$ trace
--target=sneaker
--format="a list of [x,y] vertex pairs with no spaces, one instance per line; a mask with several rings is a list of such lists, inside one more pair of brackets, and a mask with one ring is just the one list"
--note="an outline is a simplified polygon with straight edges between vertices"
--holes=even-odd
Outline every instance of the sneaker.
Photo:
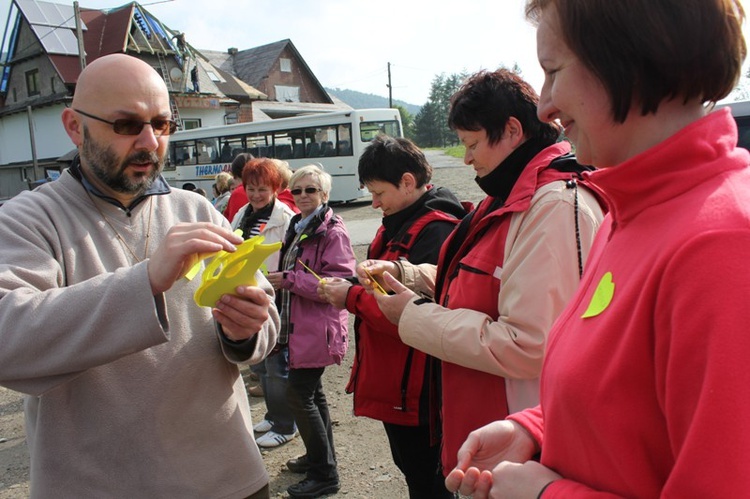
[[308,460],[307,455],[303,455],[296,458],[292,458],[286,462],[286,465],[289,470],[294,473],[306,473],[309,469],[309,464]]
[[319,480],[306,478],[300,482],[289,487],[288,487],[287,491],[290,497],[294,499],[313,499],[321,496],[338,492],[340,488],[340,483],[338,479],[324,480]]
[[266,419],[263,419],[262,421],[256,424],[253,428],[254,432],[261,433],[265,433],[271,430],[272,428],[272,423]]
[[256,439],[257,445],[264,448],[271,448],[276,447],[288,442],[294,438],[297,434],[296,432],[289,434],[280,434],[273,431],[269,431]]

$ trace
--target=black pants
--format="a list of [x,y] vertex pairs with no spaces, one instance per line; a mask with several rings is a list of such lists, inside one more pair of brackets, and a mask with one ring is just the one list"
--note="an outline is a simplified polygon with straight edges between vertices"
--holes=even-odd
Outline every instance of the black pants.
[[322,384],[322,376],[325,368],[310,368],[308,369],[290,369],[288,379],[287,398],[301,437],[305,445],[307,457],[310,465],[307,477],[312,479],[324,481],[338,479],[338,475],[331,420]]
[[391,452],[395,463],[404,475],[408,486],[410,499],[448,499],[455,497],[445,488],[444,479],[439,465],[440,449],[440,444],[430,446],[430,431],[428,425],[418,426],[404,426],[383,422],[384,427],[389,440]]

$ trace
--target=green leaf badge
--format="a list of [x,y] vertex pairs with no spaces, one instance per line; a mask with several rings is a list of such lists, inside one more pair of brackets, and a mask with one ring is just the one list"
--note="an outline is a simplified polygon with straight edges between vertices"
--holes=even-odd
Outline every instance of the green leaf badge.
[[611,272],[607,272],[602,277],[595,291],[587,309],[581,318],[588,318],[597,316],[607,309],[611,302],[612,301],[615,289],[615,285],[613,281]]

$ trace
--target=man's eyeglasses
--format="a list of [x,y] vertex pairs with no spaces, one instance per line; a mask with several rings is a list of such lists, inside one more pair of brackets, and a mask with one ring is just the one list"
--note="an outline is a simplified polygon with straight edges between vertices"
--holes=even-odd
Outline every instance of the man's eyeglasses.
[[174,120],[161,118],[155,118],[149,121],[144,122],[139,120],[131,119],[118,119],[111,121],[102,118],[76,109],[72,109],[76,112],[84,116],[112,125],[113,129],[116,134],[133,136],[141,133],[145,125],[151,125],[155,136],[170,135],[174,133],[177,129],[177,124]]
[[322,191],[322,189],[314,187],[307,187],[303,189],[300,188],[293,189],[290,191],[293,196],[301,195],[303,191],[307,194],[314,194],[318,192]]

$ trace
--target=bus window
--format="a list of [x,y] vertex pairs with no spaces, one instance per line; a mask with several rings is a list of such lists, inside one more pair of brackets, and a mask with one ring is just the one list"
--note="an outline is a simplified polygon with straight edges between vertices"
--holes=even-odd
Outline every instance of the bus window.
[[313,157],[320,157],[320,145],[316,139],[316,134],[314,129],[306,129],[303,131],[304,141],[304,156],[308,158]]
[[176,166],[187,165],[192,165],[196,164],[196,152],[195,141],[192,140],[188,141],[175,142],[173,145],[173,162]]
[[351,137],[351,127],[348,123],[344,125],[338,125],[338,138],[336,148],[336,156],[352,156]]
[[189,160],[192,155],[187,142],[179,142],[171,144],[170,151],[170,161],[171,165],[185,165],[187,160]]
[[198,156],[197,154],[198,164],[207,164],[219,161],[220,153],[218,138],[208,138],[197,141],[197,148]]
[[273,157],[273,148],[268,146],[272,144],[272,135],[261,134],[255,134],[247,136],[247,142],[248,152],[257,158],[266,157]]
[[292,158],[292,139],[287,131],[279,131],[274,133],[273,137],[274,149],[273,153],[275,158],[286,160]]
[[225,163],[230,163],[237,155],[245,150],[245,144],[242,137],[226,137],[222,139],[222,146],[220,158],[220,162]]
[[379,134],[383,134],[394,137],[400,137],[401,135],[398,121],[382,121],[380,122],[362,122],[360,125],[360,138],[362,142],[369,142]]

